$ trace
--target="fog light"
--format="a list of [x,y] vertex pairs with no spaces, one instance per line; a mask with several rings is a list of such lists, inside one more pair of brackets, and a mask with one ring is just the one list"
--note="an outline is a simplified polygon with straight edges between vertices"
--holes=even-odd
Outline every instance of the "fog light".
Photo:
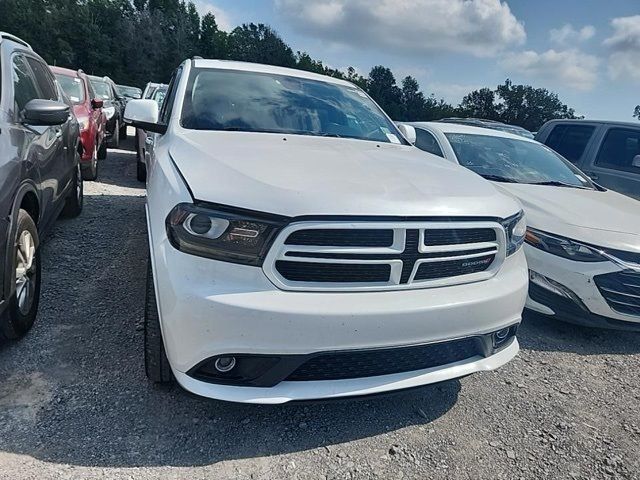
[[531,282],[540,287],[557,295],[565,298],[571,301],[577,305],[583,310],[587,312],[589,311],[582,301],[572,290],[556,281],[551,279],[532,270],[529,270],[529,277]]
[[231,371],[235,367],[236,363],[235,357],[221,357],[216,360],[214,365],[217,371],[224,373]]
[[510,332],[510,328],[505,328],[496,332],[495,331],[495,336],[496,340],[501,341],[503,341],[509,336]]

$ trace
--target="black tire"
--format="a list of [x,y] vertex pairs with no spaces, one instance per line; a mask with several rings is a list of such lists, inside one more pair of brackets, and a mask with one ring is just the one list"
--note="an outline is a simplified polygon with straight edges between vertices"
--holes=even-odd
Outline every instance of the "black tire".
[[111,139],[109,147],[115,149],[119,148],[120,140],[120,125],[118,120],[116,120],[116,121],[113,133]]
[[94,150],[91,161],[89,165],[82,165],[82,179],[89,181],[96,181],[98,174],[98,153],[94,145]]
[[105,140],[103,140],[98,151],[97,156],[98,160],[105,160],[107,157],[107,144]]
[[166,354],[161,331],[154,286],[151,263],[149,260],[147,271],[146,300],[144,322],[144,345],[145,367],[146,374],[149,380],[154,383],[171,383],[175,381]]
[[120,128],[120,139],[125,140],[123,139],[127,139],[127,127],[126,123],[123,122]]
[[146,178],[147,174],[146,169],[146,165],[140,161],[138,160],[136,165],[137,169],[137,180],[141,182],[146,182]]
[[[24,210],[20,209],[18,215],[15,234],[9,247],[12,251],[12,261],[8,266],[11,270],[9,277],[13,286],[13,292],[10,298],[9,303],[0,321],[0,340],[14,340],[22,337],[28,332],[34,323],[36,318],[39,302],[41,282],[41,267],[39,243],[37,228],[31,216]],[[18,297],[18,287],[16,271],[18,264],[18,244],[24,232],[28,232],[33,240],[35,251],[31,267],[26,272],[30,272],[26,294],[29,295],[30,301],[21,307]]]
[[81,168],[79,162],[76,168],[71,190],[68,195],[65,201],[65,205],[62,212],[62,215],[67,218],[73,218],[78,216],[82,212],[83,206],[83,184]]

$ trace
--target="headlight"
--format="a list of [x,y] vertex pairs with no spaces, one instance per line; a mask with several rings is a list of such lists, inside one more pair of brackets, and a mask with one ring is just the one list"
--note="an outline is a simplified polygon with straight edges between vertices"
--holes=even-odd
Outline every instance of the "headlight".
[[501,225],[505,228],[507,239],[507,256],[514,254],[523,244],[527,230],[525,217],[522,211],[517,214],[503,221]]
[[608,260],[595,248],[570,239],[554,235],[530,228],[527,228],[526,242],[530,245],[539,249],[558,256],[568,259],[581,262],[603,262]]
[[228,207],[199,205],[183,203],[173,208],[166,220],[167,233],[171,244],[177,249],[185,253],[233,263],[256,266],[260,267],[276,235],[286,222],[286,218],[273,215],[237,210]]
[[103,110],[104,114],[105,113],[107,120],[111,119],[114,116],[115,112],[115,107],[104,107]]
[[88,129],[89,125],[89,118],[87,117],[78,117],[77,119],[79,124],[80,130],[83,131]]

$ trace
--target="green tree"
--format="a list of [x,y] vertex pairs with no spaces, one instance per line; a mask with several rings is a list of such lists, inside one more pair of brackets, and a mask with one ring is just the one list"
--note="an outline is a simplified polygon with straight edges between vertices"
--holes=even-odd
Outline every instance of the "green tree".
[[371,71],[367,80],[366,88],[369,94],[386,112],[392,119],[402,118],[404,113],[402,102],[402,90],[397,86],[395,78],[392,72],[389,68],[382,66],[376,66]]
[[576,117],[574,109],[561,102],[557,94],[543,88],[537,88],[527,85],[515,85],[507,79],[504,84],[497,87],[496,92],[502,100],[502,105],[499,120],[525,128],[531,131],[536,131],[547,121],[551,119],[564,118],[572,119]]
[[426,98],[420,90],[419,84],[416,79],[411,76],[407,76],[402,81],[402,104],[403,112],[402,117],[397,118],[407,121],[415,121],[422,120],[424,117],[427,104]]
[[639,105],[635,107],[633,117],[639,119],[640,121],[640,105]]
[[292,49],[287,45],[273,29],[267,25],[250,23],[241,26],[234,29],[229,36],[229,58],[236,60],[274,65],[288,67],[296,67],[296,59]]
[[460,105],[460,111],[464,116],[484,119],[497,120],[500,116],[500,106],[496,104],[496,93],[492,90],[488,88],[483,88],[471,92],[464,97]]
[[220,30],[217,24],[215,17],[212,13],[206,13],[202,19],[200,34],[200,45],[198,53],[201,56],[205,58],[222,59],[226,58],[228,54],[227,49],[227,36],[226,32]]

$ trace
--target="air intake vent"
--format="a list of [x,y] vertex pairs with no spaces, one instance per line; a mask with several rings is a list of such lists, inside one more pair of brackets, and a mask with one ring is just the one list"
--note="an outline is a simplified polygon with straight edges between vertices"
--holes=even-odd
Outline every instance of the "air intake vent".
[[303,222],[291,224],[281,232],[268,254],[263,266],[265,273],[277,287],[287,290],[320,291],[361,291],[435,287],[485,280],[496,274],[506,255],[506,234],[498,222],[474,221],[418,222],[407,221],[389,222],[344,221],[340,222]]

